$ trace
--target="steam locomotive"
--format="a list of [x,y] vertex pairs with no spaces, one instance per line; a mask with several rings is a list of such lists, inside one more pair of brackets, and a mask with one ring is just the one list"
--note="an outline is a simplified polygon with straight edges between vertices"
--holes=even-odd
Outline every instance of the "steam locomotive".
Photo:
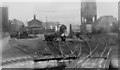
[[65,25],[61,25],[60,28],[61,29],[57,32],[46,33],[44,34],[46,42],[47,41],[52,41],[56,39],[56,38],[60,38],[61,37],[62,40],[65,41],[65,37],[67,36],[63,35],[65,36],[61,36],[61,35],[65,33],[67,28]]

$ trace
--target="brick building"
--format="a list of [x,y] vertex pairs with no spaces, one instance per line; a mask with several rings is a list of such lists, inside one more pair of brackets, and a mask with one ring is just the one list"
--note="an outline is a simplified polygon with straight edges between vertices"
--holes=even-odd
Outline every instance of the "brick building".
[[36,34],[43,33],[43,29],[42,22],[37,19],[36,20],[36,15],[34,15],[34,18],[30,21],[28,23],[29,32],[32,34]]
[[58,23],[60,22],[44,22],[40,21],[37,19],[36,18],[35,14],[34,17],[30,22],[29,20],[28,24],[29,32],[32,34],[42,34],[47,32],[51,32],[52,31],[53,32],[58,30],[60,24]]

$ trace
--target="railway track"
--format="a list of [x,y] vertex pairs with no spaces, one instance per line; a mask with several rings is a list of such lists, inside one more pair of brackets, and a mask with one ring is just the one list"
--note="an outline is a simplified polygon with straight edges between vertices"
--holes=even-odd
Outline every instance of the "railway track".
[[[70,42],[66,42],[62,43],[63,42],[57,42],[57,43],[53,41],[46,43],[48,44],[47,48],[49,45],[50,48],[48,48],[48,51],[45,52],[49,52],[47,53],[51,54],[52,57],[56,58],[60,57],[60,59],[64,59],[63,60],[70,57],[70,58],[73,57],[77,57],[77,54],[76,56],[75,52],[73,48],[75,47],[69,45]],[[30,48],[32,49],[27,48],[29,49],[25,48],[27,46],[23,44],[16,44],[14,45],[13,46],[13,47],[23,52],[25,53],[23,54],[26,54],[30,56],[28,59],[28,57],[24,58],[19,58],[19,61],[18,59],[14,59],[2,62],[2,65],[7,65],[12,63],[21,62],[25,60],[25,61],[28,60],[37,60],[37,57],[40,62],[42,60],[39,58],[44,56],[40,51],[39,53],[39,49],[34,49]],[[79,46],[80,45],[76,46],[79,47]],[[50,49],[51,48],[52,48],[52,50]],[[47,58],[46,59],[47,61]]]
[[[96,46],[95,47],[91,46],[90,45],[85,39],[86,38],[82,38],[84,39],[84,42],[85,40],[89,49],[88,53],[89,52],[90,53],[86,56],[84,57],[80,56],[82,57],[78,59],[73,62],[66,67],[67,68],[106,68],[107,67],[108,69],[109,65],[110,60],[109,62],[110,58],[109,60],[110,56],[109,57],[111,49],[109,49],[107,45],[107,41],[103,38],[99,38],[93,37],[93,38],[97,39],[98,42]],[[81,50],[83,49],[82,47]]]
[[[65,43],[58,42],[56,45],[56,43],[52,41],[52,45],[51,45],[57,52],[57,54],[58,52],[60,56],[63,56],[59,58],[61,59],[59,60],[63,59],[63,60],[70,56],[71,54],[74,58],[75,57],[79,58],[77,59],[71,63],[67,66],[65,67],[68,68],[104,68],[109,67],[109,65],[110,59],[109,61],[110,55],[109,57],[111,49],[109,49],[107,45],[107,41],[103,38],[98,38],[94,37],[92,38],[94,39],[92,43],[91,40],[89,42],[86,38],[82,37],[84,41],[85,42],[83,43],[87,45],[82,45],[80,42],[78,45],[75,46],[79,47],[78,53],[79,52],[76,56],[76,54],[72,47],[74,47],[70,45],[70,42],[63,42]],[[24,61],[29,60],[33,60],[33,58],[20,58],[22,59],[17,60],[19,59],[16,59],[8,61],[2,63],[2,65],[5,65],[11,63]],[[24,50],[22,51],[26,53],[24,54],[31,54],[29,53]],[[96,43],[93,47],[93,42],[96,42]],[[54,54],[51,50],[50,52],[54,55]],[[88,50],[83,50],[86,49]],[[58,57],[53,57],[56,58]]]
[[[54,46],[56,50],[57,49],[60,53],[63,58],[63,59],[70,56],[75,57],[77,57],[76,50],[75,52],[75,47],[73,47],[74,45],[73,44],[75,43],[69,42],[71,41],[61,42],[57,42],[57,45],[56,42],[53,41],[52,44],[53,42],[53,48]],[[77,48],[80,49],[80,47],[79,42],[77,45],[75,44]]]
[[[65,67],[68,68],[75,68],[79,65],[81,65],[85,60],[86,62],[86,59],[90,57],[90,55],[92,52],[93,51],[96,49],[96,46],[92,47],[91,46],[89,42],[88,43],[87,38],[83,37],[80,38],[82,38],[84,42],[80,43],[81,44],[80,49],[79,56],[78,54],[78,59],[77,59],[73,62]],[[97,45],[98,45],[98,44],[97,43]]]
[[[106,44],[107,43],[103,43],[104,41],[103,40],[99,40],[99,42],[95,49],[90,53],[89,58],[86,59],[82,64],[77,66],[77,68],[81,68],[79,67],[84,68],[89,67],[94,68],[98,68],[99,64],[99,62],[103,56],[104,52],[105,52],[107,47]],[[90,64],[89,65],[89,63],[90,63]],[[92,63],[93,63],[93,64],[92,65]],[[100,67],[101,67],[101,66],[100,65]]]

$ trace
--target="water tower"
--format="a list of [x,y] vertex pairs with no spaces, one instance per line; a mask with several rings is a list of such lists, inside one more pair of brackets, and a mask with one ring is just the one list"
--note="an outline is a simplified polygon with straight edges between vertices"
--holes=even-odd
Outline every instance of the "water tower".
[[91,3],[89,0],[89,2],[84,0],[84,1],[81,2],[81,32],[85,33],[85,32],[89,31],[90,33],[92,30],[92,23],[94,23],[97,19],[97,11],[96,2],[92,0]]

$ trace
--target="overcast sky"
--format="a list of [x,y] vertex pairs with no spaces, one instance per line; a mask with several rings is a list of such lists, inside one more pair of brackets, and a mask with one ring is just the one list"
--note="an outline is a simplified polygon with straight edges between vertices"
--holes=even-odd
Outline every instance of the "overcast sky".
[[[4,2],[1,4],[8,6],[9,10],[9,18],[10,20],[15,18],[24,22],[25,23],[31,20],[32,19],[34,14],[36,14],[36,16],[39,20],[44,21],[46,21],[46,15],[48,20],[48,21],[52,21],[59,22],[63,24],[69,25],[70,24],[80,24],[80,6],[81,8],[80,4],[81,6],[80,2]],[[116,2],[97,2],[97,15],[98,17],[106,15],[111,15],[115,17],[116,18],[118,18],[118,3]]]

